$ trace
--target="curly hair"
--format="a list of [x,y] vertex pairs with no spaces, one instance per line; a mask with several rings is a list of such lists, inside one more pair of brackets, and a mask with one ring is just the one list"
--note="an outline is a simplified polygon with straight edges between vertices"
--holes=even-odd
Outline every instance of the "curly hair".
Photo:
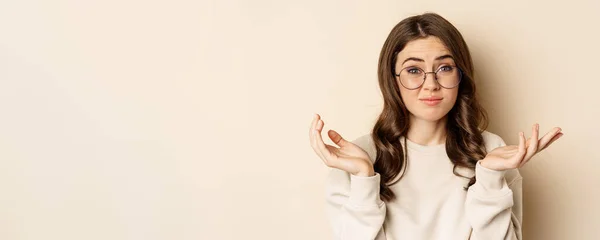
[[[396,197],[390,187],[401,179],[407,163],[406,135],[410,126],[409,113],[400,95],[400,90],[394,74],[397,54],[404,48],[409,41],[430,36],[434,36],[440,39],[452,54],[457,65],[463,71],[456,102],[452,109],[448,112],[446,120],[446,153],[454,165],[453,173],[458,176],[468,178],[457,173],[457,167],[464,167],[475,170],[476,162],[487,155],[482,134],[488,125],[488,119],[487,112],[480,104],[477,98],[472,59],[467,45],[459,31],[448,21],[436,13],[426,13],[407,18],[398,23],[391,31],[383,46],[379,57],[378,68],[378,78],[379,86],[382,92],[384,103],[383,109],[374,126],[371,134],[377,153],[373,168],[381,175],[380,194],[382,201],[393,201]],[[476,180],[473,175],[465,189],[474,184]],[[402,136],[404,136],[404,144],[399,143]]]

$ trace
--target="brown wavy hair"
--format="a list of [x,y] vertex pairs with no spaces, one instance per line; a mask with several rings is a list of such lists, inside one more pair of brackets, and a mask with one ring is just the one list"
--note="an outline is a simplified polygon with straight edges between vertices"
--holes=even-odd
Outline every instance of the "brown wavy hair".
[[[393,201],[396,197],[390,187],[401,179],[407,163],[406,154],[406,135],[410,126],[409,113],[400,95],[400,90],[394,74],[397,54],[411,41],[429,36],[435,36],[441,40],[451,53],[457,65],[463,72],[458,91],[456,103],[447,115],[446,122],[447,135],[446,140],[446,150],[447,154],[454,165],[453,173],[458,176],[468,178],[457,173],[457,167],[465,167],[474,170],[476,162],[487,155],[482,134],[488,125],[488,118],[487,113],[477,100],[476,87],[474,81],[474,69],[470,53],[466,43],[458,30],[448,21],[436,13],[427,13],[406,18],[398,23],[391,31],[384,44],[381,51],[378,64],[378,78],[379,86],[382,92],[384,103],[383,109],[376,122],[372,131],[372,137],[377,153],[374,168],[381,176],[380,193],[381,199],[385,201]],[[476,180],[473,175],[465,189],[469,188]],[[400,139],[404,135],[404,144],[400,145]]]

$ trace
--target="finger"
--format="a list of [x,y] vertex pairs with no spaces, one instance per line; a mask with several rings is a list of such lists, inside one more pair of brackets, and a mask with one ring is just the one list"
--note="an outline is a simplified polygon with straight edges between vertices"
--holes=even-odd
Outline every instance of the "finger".
[[322,121],[317,115],[317,119],[314,122],[314,124],[311,132],[312,134],[311,139],[312,143],[312,147],[319,157],[321,157],[324,162],[325,160],[325,159],[320,150],[318,145],[318,141],[317,139],[321,134],[319,130],[319,126]]
[[316,127],[317,122],[320,118],[320,116],[319,115],[315,113],[311,122],[311,125],[309,130],[309,134],[312,140],[312,136],[314,131],[313,131]]
[[333,142],[337,145],[341,147],[343,147],[347,145],[347,141],[344,139],[343,138],[340,134],[333,130],[329,130],[328,133],[328,135]]
[[527,152],[524,158],[519,167],[523,166],[525,164],[538,152],[539,136],[539,124],[536,123],[532,128],[532,135],[530,139],[529,140],[530,144],[527,149]]
[[551,131],[550,131],[546,134],[544,136],[540,141],[540,149],[545,149],[550,142],[551,140],[555,138],[557,134],[561,133],[561,128],[557,127],[556,127]]
[[553,137],[553,138],[544,146],[545,147],[539,150],[541,151],[548,147],[549,146],[555,141],[564,135],[563,133],[559,133]]
[[324,121],[322,119],[318,119],[316,125],[315,124],[315,129],[319,131],[320,132],[324,126]]
[[322,127],[318,127],[321,125],[325,126],[324,125],[323,121],[319,119],[319,124],[317,124],[316,136],[315,137],[317,148],[317,149],[320,153],[324,161],[330,166],[331,166],[332,162],[331,163],[332,157],[331,152],[327,149],[324,142],[322,138],[321,132]]
[[315,114],[311,123],[311,125],[309,131],[309,137],[311,146],[315,151],[315,152],[317,151],[315,137],[314,139],[315,134],[316,126],[320,117],[318,114]]
[[[319,120],[321,120],[321,116],[319,114],[315,113],[315,117],[313,119],[312,125],[312,129],[317,129],[317,124],[319,124]],[[312,130],[311,133],[313,132]]]
[[524,134],[525,133],[521,132],[519,134],[519,139],[518,152],[514,155],[514,159],[513,160],[515,164],[512,166],[516,166],[518,167],[519,165],[526,153],[525,140]]
[[315,153],[324,161],[326,161],[326,160],[323,155],[319,148],[318,143],[318,142],[317,138],[320,133],[315,129],[313,129],[312,132],[313,132],[312,134],[311,141],[311,145]]

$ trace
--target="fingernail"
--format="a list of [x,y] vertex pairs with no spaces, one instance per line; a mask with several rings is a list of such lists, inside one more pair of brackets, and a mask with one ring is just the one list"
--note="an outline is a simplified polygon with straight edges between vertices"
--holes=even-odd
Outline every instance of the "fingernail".
[[536,124],[536,130],[539,130],[539,124]]

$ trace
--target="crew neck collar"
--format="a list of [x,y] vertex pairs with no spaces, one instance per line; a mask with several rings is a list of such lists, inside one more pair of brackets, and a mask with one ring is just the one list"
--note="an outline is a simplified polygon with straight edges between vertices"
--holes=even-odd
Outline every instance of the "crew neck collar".
[[[445,143],[436,145],[422,145],[412,141],[410,139],[406,138],[407,146],[409,149],[420,152],[427,153],[435,153],[446,152],[446,147],[445,149],[446,144]],[[404,136],[401,136],[400,139],[401,144],[404,144]]]

